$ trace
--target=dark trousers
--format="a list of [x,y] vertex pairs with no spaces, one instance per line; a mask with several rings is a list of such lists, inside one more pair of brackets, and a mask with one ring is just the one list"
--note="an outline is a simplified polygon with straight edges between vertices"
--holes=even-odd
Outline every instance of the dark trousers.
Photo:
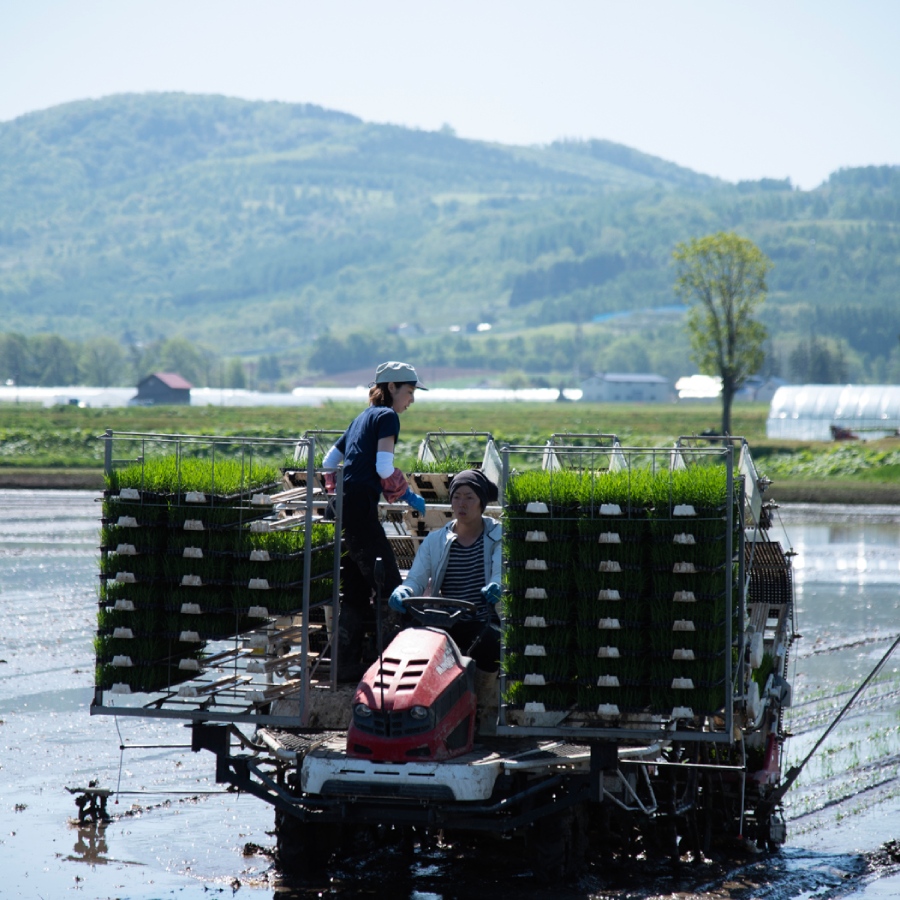
[[500,647],[500,631],[498,626],[491,622],[469,620],[459,622],[449,629],[448,633],[453,639],[462,654],[469,656],[474,660],[477,668],[486,672],[494,672],[499,669]]
[[384,577],[381,593],[383,614],[390,594],[402,581],[394,554],[378,516],[378,497],[369,491],[348,489],[344,494],[342,511],[343,533],[346,549],[342,570],[342,597],[339,630],[339,651],[342,667],[360,663],[364,633],[373,617],[372,599],[376,593],[375,560],[382,557]]

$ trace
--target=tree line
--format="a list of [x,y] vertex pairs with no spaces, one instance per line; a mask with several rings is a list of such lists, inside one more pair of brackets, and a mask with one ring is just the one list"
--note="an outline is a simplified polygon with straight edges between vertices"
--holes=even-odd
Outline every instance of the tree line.
[[29,336],[13,332],[0,334],[0,383],[23,386],[57,386],[88,385],[101,387],[134,385],[153,372],[177,372],[196,386],[245,388],[253,378],[277,382],[281,376],[277,357],[263,357],[250,367],[237,358],[222,359],[212,352],[181,337],[160,340],[144,345],[136,343],[124,345],[106,335],[77,342],[56,334]]

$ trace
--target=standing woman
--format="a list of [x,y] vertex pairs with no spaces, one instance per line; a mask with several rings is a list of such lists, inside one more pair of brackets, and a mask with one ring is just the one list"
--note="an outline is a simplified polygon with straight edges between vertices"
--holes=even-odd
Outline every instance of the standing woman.
[[374,569],[376,557],[381,557],[384,565],[384,587],[388,595],[402,582],[394,554],[378,515],[378,500],[383,488],[390,499],[402,499],[422,514],[425,510],[424,500],[407,487],[397,498],[396,484],[406,481],[394,465],[394,449],[400,429],[399,415],[414,403],[416,389],[427,390],[418,380],[415,369],[407,363],[390,361],[378,366],[369,393],[369,407],[357,416],[323,459],[323,469],[334,470],[343,460],[343,493],[342,524],[347,556],[343,570],[343,596],[338,627],[339,678],[352,680],[363,673],[363,639],[376,591]]

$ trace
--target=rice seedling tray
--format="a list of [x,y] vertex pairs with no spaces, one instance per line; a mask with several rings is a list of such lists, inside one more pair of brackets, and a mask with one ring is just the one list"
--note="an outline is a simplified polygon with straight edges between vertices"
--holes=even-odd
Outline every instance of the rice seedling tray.
[[[266,586],[259,582],[252,586],[248,584],[234,587],[233,598],[234,608],[238,610],[249,610],[255,607],[265,607],[271,615],[282,615],[300,612],[303,605],[302,582],[289,584],[270,585]],[[310,577],[309,602],[311,606],[329,603],[333,599],[334,583],[329,573]]]
[[119,495],[110,495],[104,496],[101,506],[101,516],[105,519],[115,519],[121,516],[133,516],[152,523],[164,522],[168,512],[168,498],[153,494],[150,498],[133,499]]
[[[698,570],[713,571],[720,569],[726,564],[726,534],[721,531],[711,534],[696,534],[691,531],[684,531],[676,527],[653,531],[650,543],[651,551],[650,557],[655,570],[663,571],[675,571],[675,567],[681,564],[680,568],[686,572],[692,567]],[[735,553],[739,543],[734,542]]]
[[[277,496],[280,493],[288,493],[284,489],[286,485],[288,489],[306,489],[308,482],[307,470],[304,468],[290,468],[286,467],[281,470],[283,480],[279,491],[272,495],[272,499],[284,499]],[[313,474],[313,487],[318,489],[324,493],[326,491],[325,474],[322,470],[316,470]]]
[[[574,545],[570,534],[541,529],[511,534],[508,539],[504,536],[507,559],[510,565],[536,559],[563,564],[569,564],[574,556]],[[516,534],[521,535],[517,539]]]
[[[585,713],[604,718],[615,718],[638,715],[647,711],[650,704],[650,689],[648,685],[638,682],[631,683],[614,675],[597,677],[597,683],[578,683],[576,694],[576,708],[578,712]],[[653,721],[654,727],[659,724]]]
[[268,508],[252,507],[217,506],[201,507],[178,506],[169,508],[168,524],[170,528],[188,531],[216,531],[241,528],[248,523],[270,516],[272,511]]
[[526,560],[510,561],[507,568],[507,581],[511,591],[524,593],[530,588],[542,588],[546,590],[569,590],[571,581],[571,566],[567,563],[534,558]]
[[279,478],[257,484],[253,486],[227,493],[222,493],[206,489],[177,490],[168,494],[169,506],[209,507],[224,506],[238,507],[255,506],[268,507],[272,505],[272,493],[280,491],[282,487],[282,482]]
[[407,481],[414,492],[418,493],[428,502],[436,502],[449,503],[449,483],[455,473],[445,472],[413,472],[407,474]]
[[673,716],[676,710],[681,712],[678,717],[686,717],[690,715],[714,715],[723,708],[726,698],[725,679],[695,679],[689,674],[676,674],[668,672],[659,674],[654,680],[654,684],[650,696],[650,712],[660,715]]
[[651,590],[656,597],[684,597],[691,594],[695,597],[714,597],[725,593],[729,575],[725,567],[709,570],[696,567],[696,566],[673,565],[668,571],[654,569],[651,574]]
[[526,684],[520,680],[507,681],[503,699],[510,712],[537,713],[568,712],[574,705],[576,694],[576,685],[555,683],[547,684]]
[[616,647],[623,651],[632,652],[646,648],[645,619],[635,617],[635,610],[624,608],[620,610],[615,610],[613,615],[587,619],[578,619],[575,629],[575,644],[581,652],[591,654],[601,647]]
[[[116,551],[103,554],[100,559],[100,567],[101,575],[116,580],[118,573],[130,572],[137,581],[153,581],[163,576],[163,569],[161,563],[161,557],[156,553],[118,552],[118,546]],[[136,550],[130,546],[129,550]]]
[[523,621],[530,617],[543,617],[547,619],[569,621],[573,608],[573,604],[570,592],[557,589],[530,588],[522,592],[507,591],[503,599],[503,608],[508,621]]
[[95,669],[95,684],[97,688],[123,694],[138,693],[155,693],[168,690],[194,677],[196,673],[189,670],[179,668],[178,661],[161,663],[157,662],[146,663],[140,662],[127,666],[116,666],[109,663],[98,664]]
[[670,655],[678,649],[701,655],[724,653],[726,642],[726,629],[724,620],[713,623],[705,623],[688,619],[682,619],[661,623],[656,623],[647,630],[646,638],[651,650]]

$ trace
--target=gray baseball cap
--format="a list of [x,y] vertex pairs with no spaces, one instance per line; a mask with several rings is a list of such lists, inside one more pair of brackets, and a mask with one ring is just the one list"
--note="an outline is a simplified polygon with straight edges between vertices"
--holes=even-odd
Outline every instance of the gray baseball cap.
[[396,361],[389,361],[379,365],[376,370],[374,385],[391,383],[414,383],[416,388],[422,390],[429,390],[420,383],[415,368],[408,363]]

